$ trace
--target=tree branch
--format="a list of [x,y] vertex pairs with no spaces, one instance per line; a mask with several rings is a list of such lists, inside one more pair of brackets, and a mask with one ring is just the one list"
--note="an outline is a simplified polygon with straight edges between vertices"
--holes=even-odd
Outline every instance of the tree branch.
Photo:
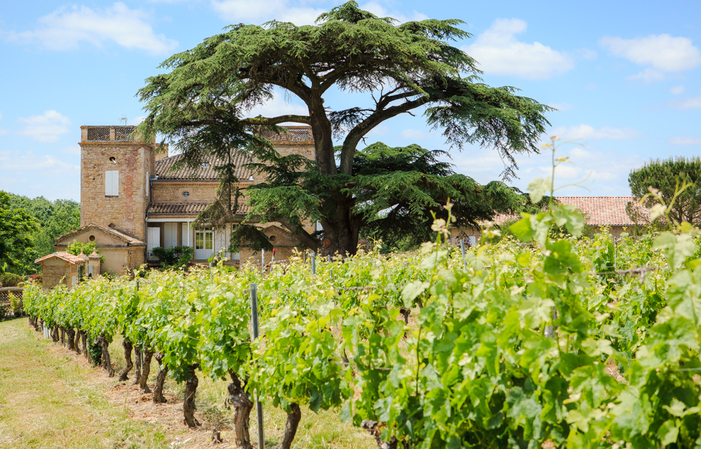
[[240,122],[247,125],[259,125],[268,126],[286,122],[293,122],[298,123],[311,124],[311,120],[309,116],[291,115],[282,115],[284,116],[270,117],[255,117],[243,119]]

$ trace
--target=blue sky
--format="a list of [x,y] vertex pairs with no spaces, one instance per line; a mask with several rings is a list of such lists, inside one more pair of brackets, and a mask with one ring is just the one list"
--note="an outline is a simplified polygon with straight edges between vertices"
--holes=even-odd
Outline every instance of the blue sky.
[[[359,1],[362,8],[403,21],[427,18],[458,18],[465,22],[463,28],[474,36],[456,44],[479,61],[484,81],[493,86],[509,85],[521,89],[521,94],[560,109],[547,115],[553,126],[547,134],[579,141],[579,145],[563,144],[557,156],[569,156],[572,163],[563,166],[556,177],[559,185],[589,177],[588,190],[569,186],[556,193],[565,196],[628,195],[627,173],[650,159],[699,155],[701,148],[701,1],[594,1],[585,2],[519,1],[479,2],[470,0],[429,2],[392,0]],[[67,3],[62,1],[7,2],[0,11],[0,189],[32,197],[80,199],[79,137],[81,125],[118,124],[121,116],[136,124],[144,114],[135,94],[146,78],[159,72],[157,66],[171,54],[191,48],[231,23],[262,23],[273,18],[301,24],[312,23],[318,14],[342,2],[319,0],[177,0]],[[427,129],[421,116],[392,119],[373,131],[366,142],[380,140],[391,145],[419,144],[430,149],[447,149],[439,132]],[[453,155],[457,170],[483,183],[498,178],[504,166],[496,153],[473,146]],[[519,178],[511,182],[524,190],[531,180],[549,173],[550,153],[545,153],[519,158]],[[299,101],[281,94],[256,113],[305,112]],[[338,108],[361,99],[336,92],[327,104]]]

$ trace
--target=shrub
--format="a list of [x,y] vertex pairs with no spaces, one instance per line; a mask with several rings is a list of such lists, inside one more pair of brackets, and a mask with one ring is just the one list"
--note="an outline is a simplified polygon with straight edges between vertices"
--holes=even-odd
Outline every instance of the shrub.
[[178,268],[188,264],[193,259],[193,248],[188,246],[177,246],[168,248],[156,247],[152,249],[153,253],[157,256],[165,268],[169,267]]
[[22,276],[12,273],[7,272],[0,274],[0,287],[14,287],[19,285],[23,280]]

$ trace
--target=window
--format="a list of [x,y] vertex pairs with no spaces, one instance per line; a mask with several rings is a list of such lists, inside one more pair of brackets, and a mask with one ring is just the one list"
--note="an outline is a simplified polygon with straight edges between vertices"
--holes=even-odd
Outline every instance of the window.
[[190,196],[190,192],[188,191],[183,191],[182,194],[183,197],[188,197]]
[[105,196],[119,196],[119,170],[109,170],[105,172]]
[[146,196],[149,197],[150,195],[150,178],[148,170],[146,173]]

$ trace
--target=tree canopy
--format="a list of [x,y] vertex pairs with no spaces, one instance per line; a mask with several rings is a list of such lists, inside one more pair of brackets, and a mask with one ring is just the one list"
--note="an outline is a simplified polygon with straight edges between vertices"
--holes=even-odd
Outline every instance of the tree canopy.
[[[697,225],[701,224],[701,158],[687,158],[679,157],[665,160],[654,160],[647,163],[642,167],[631,172],[629,176],[629,184],[633,195],[638,198],[642,198],[649,192],[648,188],[657,189],[665,204],[669,205],[677,190],[681,188],[684,183],[692,184],[680,194],[669,210],[669,217],[679,223],[686,222]],[[659,201],[652,197],[647,197],[644,204],[650,208]]]
[[[457,19],[441,20],[431,19],[402,23],[390,18],[381,18],[361,9],[352,0],[320,15],[315,26],[296,26],[291,23],[272,21],[262,26],[237,24],[228,27],[225,32],[211,37],[193,49],[174,55],[161,65],[168,72],[151,77],[139,92],[148,115],[139,130],[148,137],[159,133],[176,146],[179,141],[215,127],[223,134],[237,135],[242,129],[257,136],[283,122],[311,125],[316,153],[313,167],[298,158],[277,156],[264,146],[255,146],[256,158],[266,164],[285,164],[289,171],[275,170],[276,180],[250,192],[251,214],[281,223],[307,246],[345,253],[355,251],[367,204],[353,194],[354,186],[370,184],[370,176],[356,180],[355,168],[358,145],[368,133],[385,121],[413,111],[422,111],[428,125],[442,132],[450,149],[462,149],[468,144],[496,150],[505,163],[504,178],[513,177],[517,168],[514,155],[538,152],[537,144],[548,123],[544,115],[550,108],[532,99],[516,95],[516,89],[509,87],[490,87],[480,80],[476,61],[450,42],[471,36],[458,27],[464,22]],[[271,99],[277,87],[301,100],[309,110],[306,115],[250,116],[251,109]],[[367,104],[336,110],[326,101],[330,90],[366,95]],[[307,221],[320,221],[324,229],[323,243],[305,230],[303,224]],[[302,178],[313,181],[321,187],[309,192],[300,185]],[[404,171],[405,185],[414,181]]]
[[10,201],[10,197],[5,191],[0,191],[0,271],[11,271],[17,273],[23,273],[29,269],[25,255],[32,252],[34,244],[32,237],[32,233],[38,229],[38,222],[23,209],[13,208]]

